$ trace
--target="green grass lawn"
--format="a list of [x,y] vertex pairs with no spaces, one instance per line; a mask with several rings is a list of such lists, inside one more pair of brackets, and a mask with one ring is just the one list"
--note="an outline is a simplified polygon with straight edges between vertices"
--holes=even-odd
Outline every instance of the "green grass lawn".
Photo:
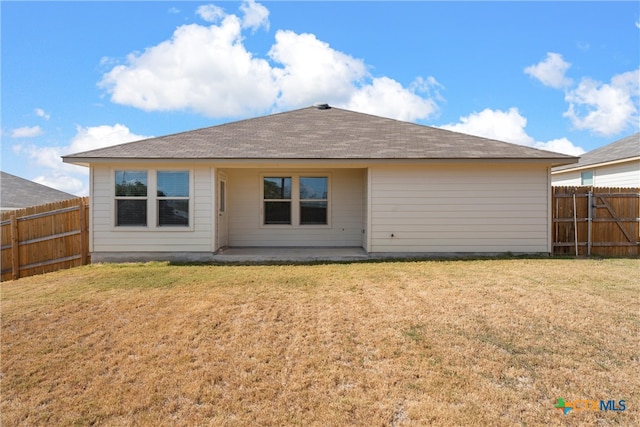
[[[175,266],[159,263],[90,266],[1,283],[1,425],[151,425],[273,426],[572,425],[640,425],[640,307],[639,260],[502,259],[496,260],[395,262],[310,265],[235,266]],[[580,400],[625,400],[626,411],[571,411],[566,415],[554,407],[559,397],[568,402]]]

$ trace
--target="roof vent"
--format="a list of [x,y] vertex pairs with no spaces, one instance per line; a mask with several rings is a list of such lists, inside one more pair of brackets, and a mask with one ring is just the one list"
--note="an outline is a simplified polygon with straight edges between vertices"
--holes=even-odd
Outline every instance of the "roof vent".
[[324,110],[332,108],[326,103],[315,103],[313,106],[318,109],[320,110]]

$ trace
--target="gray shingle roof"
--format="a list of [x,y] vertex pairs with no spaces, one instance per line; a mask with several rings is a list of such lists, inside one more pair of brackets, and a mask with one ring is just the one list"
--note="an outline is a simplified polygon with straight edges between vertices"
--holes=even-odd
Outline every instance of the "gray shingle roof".
[[17,209],[76,198],[77,196],[43,185],[34,182],[5,172],[0,172],[0,205],[2,210]]
[[640,132],[616,141],[583,154],[577,164],[562,166],[554,168],[553,171],[560,171],[615,161],[622,160],[629,158],[640,157]]
[[301,109],[160,137],[64,156],[65,163],[85,163],[97,159],[306,159],[551,159],[555,165],[575,162],[576,158],[561,154],[411,123],[335,108],[321,109],[310,107]]

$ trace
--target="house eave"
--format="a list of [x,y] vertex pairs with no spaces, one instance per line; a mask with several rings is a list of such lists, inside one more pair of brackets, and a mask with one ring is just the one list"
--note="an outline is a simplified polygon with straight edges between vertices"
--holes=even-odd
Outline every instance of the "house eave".
[[552,171],[552,175],[559,175],[565,173],[579,171],[601,167],[609,166],[624,163],[636,161],[640,160],[640,156],[632,157],[631,158],[619,159],[606,162],[595,163],[580,165],[576,165],[575,167],[565,168],[560,170]]
[[315,166],[319,165],[341,167],[366,167],[370,165],[410,164],[475,163],[486,163],[543,164],[554,166],[559,166],[579,162],[577,157],[524,158],[493,157],[471,158],[344,158],[282,158],[278,159],[270,158],[158,158],[119,158],[115,157],[103,158],[77,157],[63,157],[63,162],[76,165],[88,167],[92,164],[145,164],[149,163],[158,164],[214,164],[218,167],[256,167],[288,165],[303,165]]

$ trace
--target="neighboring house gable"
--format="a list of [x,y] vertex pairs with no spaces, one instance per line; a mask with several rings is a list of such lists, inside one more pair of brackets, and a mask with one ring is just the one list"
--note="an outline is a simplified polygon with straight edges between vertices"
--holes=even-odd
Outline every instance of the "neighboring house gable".
[[77,196],[43,185],[34,182],[5,172],[0,172],[0,206],[2,210],[12,210],[76,198]]
[[584,186],[607,187],[628,187],[635,188],[640,187],[640,132],[586,153],[582,155],[578,163],[552,168],[552,185],[557,186]]
[[503,142],[340,109],[321,106],[312,107],[64,156],[64,162],[89,166],[92,179],[90,241],[93,261],[148,259],[210,259],[213,253],[224,247],[361,247],[370,253],[551,253],[550,188],[550,167],[578,161],[575,157]]

